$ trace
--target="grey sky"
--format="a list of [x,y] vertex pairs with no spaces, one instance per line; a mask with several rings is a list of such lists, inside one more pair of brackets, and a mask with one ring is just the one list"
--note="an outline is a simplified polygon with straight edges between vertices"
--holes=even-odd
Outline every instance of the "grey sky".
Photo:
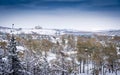
[[14,23],[16,27],[21,27],[25,28],[25,27],[29,28],[39,25],[45,28],[55,28],[60,29],[58,28],[65,29],[73,29],[89,31],[103,30],[116,29],[120,29],[120,23],[119,25],[120,15],[120,1],[118,0],[69,0],[71,1],[67,0],[0,0],[0,11],[1,9],[0,16],[0,26],[5,26],[9,27]]

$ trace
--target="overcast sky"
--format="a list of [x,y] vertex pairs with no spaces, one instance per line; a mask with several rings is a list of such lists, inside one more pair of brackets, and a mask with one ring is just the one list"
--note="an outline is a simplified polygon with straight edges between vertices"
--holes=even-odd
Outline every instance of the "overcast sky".
[[0,26],[12,27],[10,26],[15,23],[15,27],[27,28],[31,28],[38,25],[44,28],[48,28],[67,29],[74,29],[88,31],[104,30],[115,29],[120,29],[120,0],[0,0]]

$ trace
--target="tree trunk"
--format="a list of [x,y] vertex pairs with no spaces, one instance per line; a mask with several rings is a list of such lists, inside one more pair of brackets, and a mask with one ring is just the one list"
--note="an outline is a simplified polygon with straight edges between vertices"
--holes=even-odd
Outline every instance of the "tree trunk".
[[117,70],[115,70],[115,75],[117,75]]
[[83,73],[85,73],[85,61],[83,59]]
[[112,60],[111,70],[112,68],[112,72],[113,74],[113,69],[114,67],[113,66],[114,64]]
[[81,60],[80,63],[80,68],[79,66],[80,70],[80,74],[81,72]]
[[88,60],[88,56],[87,58],[87,75],[89,71]]
[[[62,65],[63,71],[64,69],[64,59],[62,55]],[[62,75],[64,75],[64,71],[63,72],[62,70]]]
[[104,72],[104,66],[103,64],[103,68],[102,72],[103,70],[103,75],[105,75]]

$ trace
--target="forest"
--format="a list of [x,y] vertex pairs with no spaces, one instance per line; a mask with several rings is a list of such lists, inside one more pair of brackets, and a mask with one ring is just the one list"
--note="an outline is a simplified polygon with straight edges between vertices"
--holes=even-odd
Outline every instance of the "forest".
[[[69,35],[67,34],[59,36],[53,37],[53,36],[49,36],[49,38],[45,38],[45,36],[37,39],[35,37],[40,35],[30,34],[22,34],[18,35],[10,34],[5,34],[5,39],[3,39],[8,41],[1,41],[0,44],[0,75],[119,75],[120,71],[120,37],[118,36],[111,37],[109,36],[99,36],[95,35],[94,37],[83,36],[79,36]],[[54,40],[49,39],[52,37],[53,39]]]

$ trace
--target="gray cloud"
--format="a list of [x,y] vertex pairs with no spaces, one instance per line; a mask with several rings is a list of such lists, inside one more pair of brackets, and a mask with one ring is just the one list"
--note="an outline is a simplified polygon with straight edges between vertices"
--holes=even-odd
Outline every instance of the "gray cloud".
[[7,9],[5,8],[11,9],[9,8],[18,9],[52,9],[67,8],[74,9],[78,9],[78,10],[82,8],[83,9],[88,10],[92,10],[90,9],[95,10],[93,9],[98,10],[112,10],[116,9],[119,10],[120,8],[120,0],[0,0],[0,10],[1,8],[5,9],[3,8]]
[[103,6],[114,5],[119,5],[119,3],[120,5],[119,0],[91,0],[91,5],[99,6]]

